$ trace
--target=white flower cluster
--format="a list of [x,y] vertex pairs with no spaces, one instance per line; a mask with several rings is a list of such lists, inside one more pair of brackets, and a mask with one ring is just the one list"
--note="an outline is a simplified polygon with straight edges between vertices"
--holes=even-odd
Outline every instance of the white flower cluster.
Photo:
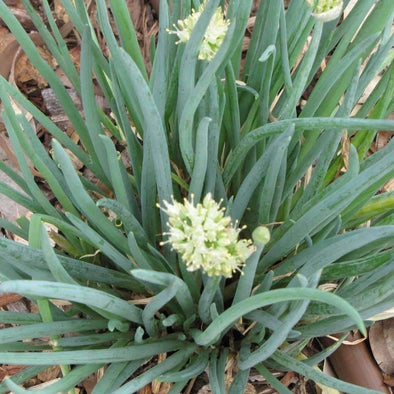
[[207,194],[202,202],[195,205],[185,199],[183,204],[175,201],[171,204],[165,201],[163,210],[169,215],[169,226],[168,239],[174,250],[180,253],[189,271],[194,271],[201,268],[210,276],[222,275],[230,278],[234,272],[240,268],[255,249],[251,240],[238,239],[239,233],[242,229],[233,228],[230,217],[224,215],[224,209],[212,198],[211,194]]
[[313,8],[313,12],[312,14],[316,19],[324,22],[333,20],[339,17],[342,12],[343,4],[343,0],[306,0],[307,5]]
[[[200,49],[198,58],[201,60],[211,61],[219,49],[227,32],[230,22],[229,20],[225,20],[220,6],[215,12],[206,30]],[[192,10],[192,13],[185,20],[178,20],[177,25],[173,24],[176,30],[167,30],[171,34],[176,34],[180,40],[176,43],[186,43],[190,38],[192,32],[206,5],[206,1],[204,1],[197,10]]]

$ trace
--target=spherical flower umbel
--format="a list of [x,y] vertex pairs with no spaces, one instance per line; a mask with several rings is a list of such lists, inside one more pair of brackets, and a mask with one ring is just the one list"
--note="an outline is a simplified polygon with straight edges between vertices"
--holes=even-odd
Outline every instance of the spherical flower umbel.
[[333,20],[339,17],[341,14],[343,6],[343,0],[306,0],[307,5],[313,8],[312,15],[318,20],[325,22]]
[[194,271],[202,268],[204,272],[210,276],[222,275],[230,278],[234,272],[240,268],[255,249],[251,240],[239,239],[239,234],[242,229],[236,229],[232,224],[230,216],[225,216],[223,208],[212,198],[211,194],[207,194],[202,202],[195,205],[185,199],[183,204],[173,200],[172,204],[164,200],[165,208],[161,208],[169,215],[168,225],[170,230],[166,234],[174,250],[180,254],[189,271]]
[[[227,32],[230,22],[229,20],[225,20],[220,6],[215,12],[205,32],[203,40],[200,49],[198,58],[201,60],[211,61],[219,49]],[[191,14],[183,20],[178,20],[177,25],[174,24],[175,30],[166,30],[171,34],[176,34],[180,40],[177,43],[186,43],[190,38],[192,32],[206,5],[206,0],[200,6],[197,11],[193,9]]]

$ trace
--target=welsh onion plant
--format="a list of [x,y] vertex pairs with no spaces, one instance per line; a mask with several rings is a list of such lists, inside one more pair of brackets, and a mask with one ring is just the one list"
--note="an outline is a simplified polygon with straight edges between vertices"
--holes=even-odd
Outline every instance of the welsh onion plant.
[[[325,375],[314,367],[338,347],[349,330],[358,328],[364,336],[375,315],[393,306],[394,278],[394,193],[377,193],[394,174],[394,140],[370,156],[368,150],[378,130],[394,131],[394,121],[385,120],[393,109],[394,74],[391,27],[394,13],[393,0],[359,0],[346,18],[340,21],[342,2],[292,0],[286,11],[282,0],[261,1],[246,56],[242,52],[242,44],[253,1],[160,1],[160,28],[156,43],[152,43],[153,66],[151,74],[147,73],[125,0],[108,1],[117,32],[112,31],[106,0],[96,1],[98,23],[110,54],[105,58],[83,0],[61,0],[82,41],[80,74],[75,67],[46,0],[42,2],[47,21],[45,25],[28,0],[22,2],[50,51],[82,100],[83,113],[78,112],[64,86],[5,4],[0,0],[0,15],[37,69],[45,76],[82,143],[75,143],[3,77],[0,81],[3,120],[20,166],[20,173],[2,163],[0,168],[22,188],[22,193],[1,182],[0,191],[34,213],[13,223],[0,219],[0,225],[27,241],[28,245],[0,238],[0,291],[20,293],[37,305],[38,313],[0,312],[0,322],[13,325],[0,331],[0,362],[30,366],[0,385],[1,391],[25,392],[19,385],[50,365],[61,365],[63,378],[38,393],[66,392],[89,375],[105,366],[105,371],[92,393],[133,393],[155,380],[173,383],[170,393],[180,393],[191,379],[207,371],[213,393],[244,393],[251,368],[256,368],[278,392],[290,392],[270,371],[291,369],[315,381],[349,393],[370,393],[374,392]],[[310,339],[334,333],[345,333],[336,345],[309,358],[299,356]],[[25,115],[27,111],[53,138],[50,152],[39,140]],[[44,178],[56,201],[55,205],[37,185],[26,157]],[[111,109],[110,116],[97,106],[93,90],[93,75]],[[95,183],[76,170],[67,152],[74,154],[95,176]],[[381,78],[361,107],[356,106],[374,76]],[[127,169],[118,151],[124,146],[132,166]],[[64,310],[55,306],[53,299],[68,300],[72,307]],[[57,233],[47,234],[46,223],[58,229]],[[351,141],[346,153],[341,140]],[[302,101],[304,91],[311,86],[311,93]],[[225,368],[236,358],[236,368]]]

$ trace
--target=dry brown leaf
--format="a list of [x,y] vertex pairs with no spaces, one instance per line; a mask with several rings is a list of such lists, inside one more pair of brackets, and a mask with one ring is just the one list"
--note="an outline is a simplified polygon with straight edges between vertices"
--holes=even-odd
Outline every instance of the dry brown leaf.
[[136,31],[140,31],[142,27],[143,19],[142,21],[142,16],[144,5],[144,1],[142,0],[127,0],[126,3],[129,10],[132,21],[136,30]]
[[[6,5],[8,5],[8,8],[16,18],[26,30],[31,30],[35,27],[29,15],[25,9],[21,1],[17,0],[18,1],[5,1]],[[4,25],[4,21],[0,18],[0,25]]]
[[21,295],[14,293],[6,293],[0,295],[0,307],[3,307],[8,305],[9,304],[19,301],[22,297]]
[[43,382],[46,382],[54,379],[58,377],[61,371],[60,366],[56,365],[52,365],[54,366],[49,367],[37,375],[37,378]]
[[212,394],[212,392],[211,388],[209,384],[205,385],[198,390],[197,394]]
[[153,15],[151,6],[143,1],[145,0],[127,0],[127,4],[130,14],[132,20],[136,30],[137,36],[141,49],[148,73],[150,72],[151,68],[150,49],[150,45],[151,37],[157,34],[158,30],[158,24]]
[[[80,57],[81,49],[80,45],[78,45],[74,47],[69,49],[69,54],[76,68],[77,72],[79,72],[80,68]],[[64,72],[60,67],[58,67],[55,72],[58,77],[66,88],[73,88],[73,86]]]
[[246,36],[245,36],[242,43],[242,51],[246,51],[249,47],[250,43],[250,38]]
[[384,192],[389,192],[394,191],[394,179],[392,179],[386,183],[382,188],[381,191]]
[[0,153],[0,159],[4,161],[10,161],[9,165],[15,169],[19,169],[18,161],[13,151],[13,148],[10,141],[8,137],[4,137],[6,136],[0,132],[0,151],[2,151],[2,153]]
[[61,1],[59,0],[54,0],[54,12],[56,19],[58,22],[61,21],[64,23],[70,22],[68,21],[70,20],[69,16],[65,10],[65,9]]
[[365,89],[362,95],[359,100],[359,104],[364,104],[365,102],[374,90],[381,78],[381,75],[378,75],[374,77]]
[[36,303],[30,302],[29,305],[30,313],[40,313],[40,312]]
[[21,300],[14,302],[7,305],[7,310],[11,312],[29,313],[30,312],[26,304],[23,299],[19,299]]
[[[377,152],[378,150],[383,149],[394,136],[394,133],[390,131],[379,131],[377,134],[375,139],[370,148],[373,153]],[[389,119],[394,120],[394,116],[390,116]]]
[[[0,215],[5,219],[11,222],[15,222],[18,217],[26,215],[30,212],[26,208],[18,204],[13,200],[2,194],[0,194]],[[8,138],[3,135],[5,134],[0,134],[0,160],[6,164],[15,171],[19,172],[18,165],[15,155],[13,154],[13,150],[10,142]],[[24,195],[25,194],[21,188],[10,178],[4,173],[0,171],[0,181]]]
[[393,132],[387,131],[379,131],[376,137],[376,146],[377,150],[383,149],[389,142],[394,136]]
[[34,386],[29,386],[29,391],[34,391],[38,390],[43,389],[50,386],[60,380],[60,378],[55,378],[57,379],[51,379],[53,380],[46,381],[42,383],[33,385]]
[[68,149],[66,148],[65,150],[70,158],[73,165],[76,170],[81,170],[84,165],[80,159],[72,152]]
[[298,379],[297,375],[294,372],[290,371],[286,373],[281,380],[280,380],[283,385],[287,387],[293,383],[296,383]]
[[0,60],[1,58],[0,67],[0,75],[7,79],[11,70],[12,65],[16,52],[18,51],[19,45],[15,38],[13,34],[9,33],[7,29],[0,27]]
[[370,329],[369,338],[372,352],[377,363],[381,369],[384,373],[389,375],[394,373],[394,318],[380,321],[374,323]]
[[23,365],[12,365],[4,364],[0,366],[0,381],[4,381],[2,380],[7,376],[12,376],[22,371],[27,367]]
[[[14,223],[16,219],[28,213],[28,210],[11,199],[1,194],[0,197],[0,212],[5,219]],[[0,181],[4,182],[8,185],[23,193],[19,186],[9,178],[2,172],[0,172]],[[0,155],[1,156],[1,150]]]
[[257,392],[257,391],[254,386],[250,383],[247,383],[246,390],[245,388],[245,393],[243,394],[256,394]]
[[394,377],[388,375],[384,375],[383,377],[384,381],[385,384],[391,387],[394,387]]
[[[46,80],[32,64],[25,53],[22,53],[17,61],[16,60],[15,67],[14,76],[16,84],[19,86],[29,83],[34,85],[41,89],[45,88],[48,84]],[[52,68],[56,68],[56,62],[48,50],[47,50],[42,47],[38,46],[37,48],[41,56]]]
[[[41,91],[41,95],[44,101],[46,108],[50,115],[51,120],[60,128],[64,131],[68,129],[71,125],[70,121],[57,97],[52,89],[48,88]],[[66,89],[75,106],[80,110],[82,109],[82,104],[80,99],[77,93],[74,89]]]
[[349,139],[347,131],[345,131],[342,136],[341,141],[341,152],[344,164],[345,169],[348,169],[349,165],[350,147],[350,139]]
[[149,384],[145,386],[139,391],[139,394],[152,394],[152,392],[151,385]]
[[[74,142],[78,142],[79,138],[78,134],[74,132],[73,128],[70,121],[57,97],[52,89],[48,88],[41,91],[41,95],[44,101],[45,106],[49,114],[51,119],[55,124],[69,135],[75,134],[74,138]],[[72,88],[67,88],[67,91],[74,104],[82,114],[82,103],[80,98],[77,92]],[[96,94],[95,97],[97,104],[104,112],[108,112],[110,108],[108,103],[104,97],[102,96],[102,92],[98,89],[96,90],[101,94]]]
[[171,390],[172,386],[172,384],[167,382],[162,382],[164,383],[161,383],[160,389],[157,394],[166,394]]
[[50,299],[51,303],[58,307],[59,308],[63,310],[64,310],[64,307],[73,305],[71,304],[73,303],[67,300]]
[[90,394],[93,390],[95,386],[97,383],[97,376],[94,374],[90,375],[82,382],[82,384],[87,393],[88,394]]
[[[197,394],[213,394],[213,393],[209,384],[208,384],[206,385],[205,385],[199,389]],[[248,382],[244,393],[245,394],[256,394],[257,392],[257,391],[253,384],[249,383]]]
[[23,4],[21,0],[4,0],[4,3],[8,6],[16,7],[19,8],[23,8]]
[[[154,380],[151,384],[153,394],[158,394],[162,392],[163,385],[162,384],[162,383],[156,380]],[[158,360],[157,362],[158,364],[162,362],[166,359],[167,355],[166,353],[162,353],[158,355]]]

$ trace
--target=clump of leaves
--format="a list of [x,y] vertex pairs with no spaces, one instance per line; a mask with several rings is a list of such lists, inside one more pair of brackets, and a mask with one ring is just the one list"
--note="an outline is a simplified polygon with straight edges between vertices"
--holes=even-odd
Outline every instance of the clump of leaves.
[[[21,175],[2,163],[0,168],[22,188],[23,194],[0,182],[0,191],[34,212],[30,219],[22,218],[15,224],[0,218],[1,225],[30,243],[26,246],[2,237],[0,259],[1,291],[20,293],[38,305],[39,313],[0,312],[0,321],[14,326],[0,330],[0,362],[30,365],[27,369],[0,384],[1,391],[23,392],[19,384],[49,365],[61,364],[64,377],[40,393],[65,392],[98,369],[107,366],[92,393],[133,393],[156,379],[173,383],[171,393],[181,392],[191,379],[207,370],[214,393],[241,393],[245,389],[251,368],[256,368],[277,391],[289,392],[268,369],[296,371],[322,384],[350,393],[373,392],[324,375],[314,367],[340,344],[301,361],[299,355],[311,338],[358,328],[364,334],[374,315],[393,307],[394,277],[394,194],[375,194],[394,174],[394,140],[370,157],[367,152],[378,130],[394,130],[394,121],[384,120],[393,109],[394,74],[391,27],[394,10],[393,0],[359,0],[345,19],[326,22],[315,18],[304,0],[292,0],[286,11],[282,0],[261,1],[244,63],[242,44],[253,0],[231,0],[225,10],[220,0],[198,1],[161,1],[158,41],[152,44],[153,70],[148,77],[125,1],[112,0],[108,3],[116,26],[116,36],[110,25],[106,0],[97,0],[97,18],[110,55],[104,57],[83,1],[61,0],[82,41],[81,70],[78,74],[46,1],[42,1],[48,24],[44,24],[28,0],[22,1],[52,54],[82,100],[82,115],[59,79],[2,0],[0,14],[30,59],[51,86],[81,141],[79,146],[7,81],[0,78],[0,95],[4,109],[2,116],[21,168]],[[23,113],[15,110],[17,103],[52,135],[52,151],[47,152]],[[26,156],[46,181],[56,201],[56,207],[36,184]],[[96,104],[92,75],[100,87],[112,111],[105,114]],[[72,153],[93,173],[97,183],[76,171],[67,151]],[[376,74],[381,78],[360,108],[356,104]],[[161,361],[140,373],[139,367],[161,353]],[[126,167],[117,149],[125,145],[132,167]],[[57,227],[53,249],[44,223]],[[59,310],[51,300],[70,300],[71,309]],[[302,96],[318,71],[320,75],[307,98]],[[188,27],[187,41],[170,33]],[[228,360],[236,358],[236,368],[225,374]],[[226,16],[216,31],[211,19]],[[343,150],[342,139],[350,141],[349,150]],[[324,290],[329,282],[334,291]]]

